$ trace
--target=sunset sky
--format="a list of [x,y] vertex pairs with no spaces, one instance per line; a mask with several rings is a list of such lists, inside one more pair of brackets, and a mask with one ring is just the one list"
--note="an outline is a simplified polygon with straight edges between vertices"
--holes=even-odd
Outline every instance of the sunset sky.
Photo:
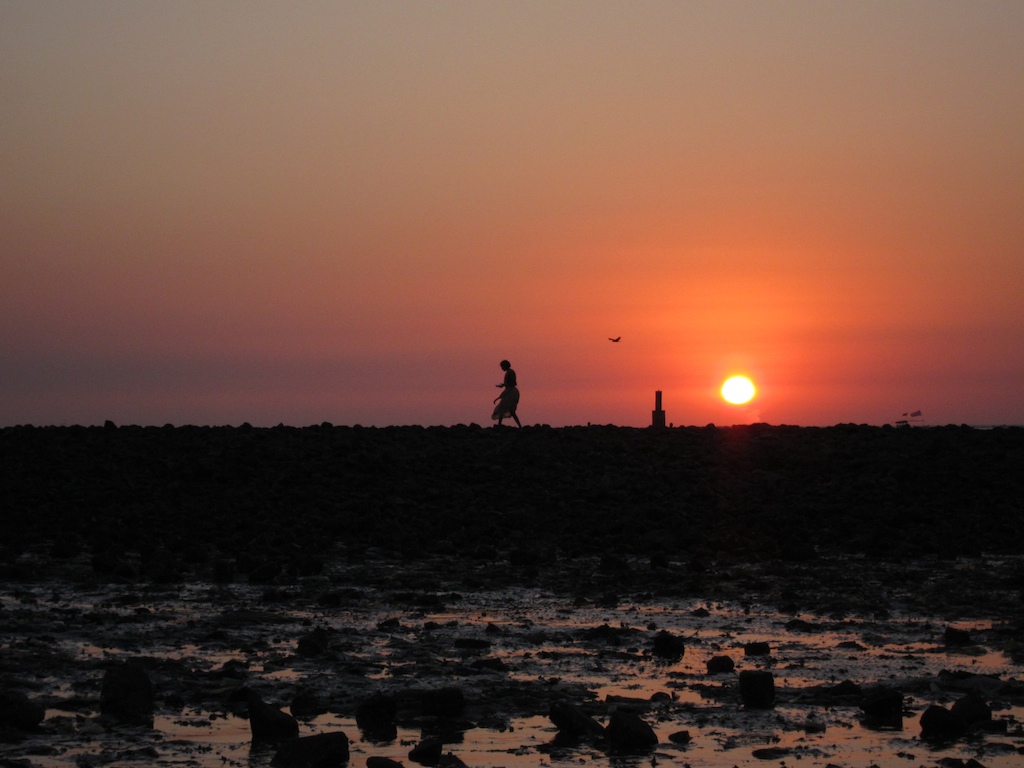
[[[522,423],[649,425],[658,389],[670,423],[886,424],[921,409],[923,423],[1024,424],[1024,3],[1015,0],[804,2],[558,2],[351,2],[0,1],[0,424],[241,424],[488,424],[504,357],[519,375]],[[748,406],[724,404],[717,389],[733,372],[750,375],[759,393]]]

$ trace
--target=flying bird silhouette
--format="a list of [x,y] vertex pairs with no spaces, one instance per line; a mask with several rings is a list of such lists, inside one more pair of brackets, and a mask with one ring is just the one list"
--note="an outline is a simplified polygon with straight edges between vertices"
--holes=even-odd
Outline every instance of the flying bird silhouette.
[[616,343],[620,341],[621,340],[621,336],[613,338],[609,337],[609,340]]

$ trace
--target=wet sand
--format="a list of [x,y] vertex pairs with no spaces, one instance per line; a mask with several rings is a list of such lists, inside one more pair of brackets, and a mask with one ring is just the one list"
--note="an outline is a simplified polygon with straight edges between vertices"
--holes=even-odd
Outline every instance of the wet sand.
[[[21,765],[270,764],[275,748],[249,744],[247,690],[298,716],[301,735],[343,729],[352,741],[350,765],[385,756],[408,764],[411,747],[435,733],[467,765],[529,765],[613,760],[617,764],[739,765],[801,760],[804,765],[934,764],[971,758],[990,768],[1015,764],[1021,753],[1024,545],[1020,534],[1024,501],[1024,429],[743,427],[642,430],[610,427],[550,428],[138,428],[13,428],[0,431],[5,536],[0,544],[0,679],[6,689],[46,709],[35,728],[3,723],[0,756]],[[570,702],[605,724],[615,709],[634,711],[655,730],[659,744],[614,755],[601,740],[566,744],[548,716],[554,702]],[[99,712],[104,674],[128,660],[140,664],[154,684],[153,726],[129,726]],[[949,706],[972,691],[985,700],[994,724],[939,741],[922,739],[919,719],[929,705]],[[865,693],[884,684],[903,695],[902,729],[871,727],[862,708]],[[394,733],[378,739],[354,723],[359,706],[376,694],[395,704]],[[772,673],[777,700],[765,711],[743,705],[738,676],[744,669]],[[661,656],[655,642],[664,631],[686,649],[677,659]],[[710,675],[706,664],[717,655],[733,659],[734,671]],[[767,655],[747,655],[753,642],[767,643]],[[427,701],[455,701],[436,712]]]

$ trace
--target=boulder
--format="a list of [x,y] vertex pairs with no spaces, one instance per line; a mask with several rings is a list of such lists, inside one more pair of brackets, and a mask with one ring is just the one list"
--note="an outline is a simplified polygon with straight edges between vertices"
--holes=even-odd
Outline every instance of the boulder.
[[108,669],[104,675],[101,689],[100,706],[101,714],[114,718],[126,724],[152,726],[154,709],[154,687],[146,670],[137,662],[124,662]]
[[326,629],[322,627],[318,627],[297,640],[297,654],[305,658],[312,658],[326,654],[329,648],[331,637],[330,632]]
[[677,660],[683,657],[685,650],[685,646],[683,638],[674,635],[665,630],[661,630],[656,635],[653,642],[653,651],[654,655],[660,658],[671,660]]
[[652,727],[634,713],[622,710],[617,710],[611,714],[608,724],[605,729],[605,735],[611,751],[615,753],[627,753],[648,750],[658,744],[658,738]]
[[503,672],[507,671],[507,666],[501,658],[491,657],[476,659],[470,664],[470,668],[476,671]]
[[363,739],[368,742],[384,744],[394,741],[397,737],[397,723],[393,709],[391,716],[386,716],[382,713],[364,714],[360,717],[357,713],[356,721]]
[[0,691],[0,726],[10,726],[23,731],[33,730],[41,724],[45,717],[45,708],[29,699],[24,693],[13,691]]
[[247,698],[252,742],[278,746],[291,739],[297,738],[299,734],[298,723],[294,717],[267,703],[255,692],[250,690]]
[[420,692],[419,697],[422,714],[427,716],[444,717],[452,717],[460,714],[465,705],[465,699],[462,690],[456,687],[444,687],[446,688],[429,689]]
[[874,728],[884,728],[901,729],[903,713],[903,695],[901,691],[887,686],[878,686],[867,690],[864,694],[859,706],[864,713],[866,726]]
[[772,652],[768,642],[762,642],[751,642],[744,645],[744,656],[768,656]]
[[739,676],[739,688],[742,701],[745,707],[753,709],[766,709],[774,706],[775,696],[774,676],[771,672],[760,670],[742,670]]
[[549,712],[549,718],[561,734],[574,739],[578,739],[590,737],[599,737],[604,735],[604,729],[602,725],[585,713],[578,707],[566,702],[555,701],[551,705]]
[[396,721],[397,715],[397,705],[395,699],[391,696],[380,692],[376,692],[357,705],[355,714],[356,724],[366,737],[372,741],[388,741],[396,735],[397,731]]
[[992,720],[992,709],[982,697],[972,693],[956,701],[952,706],[950,712],[953,718],[965,729],[978,725],[982,725]]
[[735,669],[735,662],[728,656],[722,655],[718,655],[709,659],[707,663],[707,673],[711,675],[727,673],[732,673]]
[[289,708],[293,716],[305,720],[311,719],[328,711],[328,708],[314,689],[306,686],[301,686],[296,690]]
[[345,733],[338,731],[291,739],[281,743],[270,764],[276,768],[332,768],[345,765],[349,759],[349,740]]
[[458,649],[467,650],[487,650],[492,646],[492,642],[484,638],[463,637],[457,638],[453,642],[453,646]]
[[972,639],[969,631],[953,627],[947,627],[944,632],[943,637],[944,644],[949,647],[965,647],[972,645]]
[[415,746],[409,753],[409,759],[422,765],[431,766],[437,766],[441,759],[443,747],[443,743],[440,739],[430,738],[422,741]]
[[767,761],[784,761],[783,759],[792,753],[791,748],[781,747],[767,747],[753,750],[752,756],[757,759]]
[[964,733],[964,728],[953,716],[950,711],[939,705],[930,705],[922,714],[919,720],[921,728],[921,738],[928,740],[946,741],[955,739]]

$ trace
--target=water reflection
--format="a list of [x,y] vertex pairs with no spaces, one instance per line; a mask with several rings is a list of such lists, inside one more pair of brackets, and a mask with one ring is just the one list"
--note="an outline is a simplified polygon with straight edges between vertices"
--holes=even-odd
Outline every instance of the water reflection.
[[[726,766],[798,760],[805,766],[879,764],[897,754],[968,757],[984,752],[985,768],[1006,768],[1019,762],[1021,708],[1017,700],[999,704],[996,716],[1007,723],[1007,735],[935,748],[920,741],[917,719],[928,703],[947,703],[958,695],[958,674],[980,686],[979,673],[1006,682],[1019,670],[992,638],[1000,628],[986,620],[959,626],[978,643],[952,646],[944,641],[944,626],[921,616],[845,616],[839,619],[787,614],[753,604],[653,600],[567,606],[563,598],[543,591],[523,589],[473,593],[436,612],[389,603],[384,592],[331,610],[318,610],[302,602],[262,607],[259,590],[236,586],[228,590],[193,585],[132,598],[112,587],[87,594],[54,592],[51,586],[0,595],[0,605],[8,627],[0,647],[9,658],[39,659],[45,649],[51,672],[38,683],[70,708],[50,707],[47,730],[23,747],[57,749],[47,762],[58,768],[129,750],[135,735],[109,728],[81,703],[106,660],[136,657],[160,660],[163,709],[148,737],[163,755],[177,756],[200,768],[229,764],[269,765],[273,751],[249,748],[249,722],[227,703],[230,692],[244,684],[266,687],[284,697],[305,685],[327,702],[329,711],[300,721],[303,735],[343,730],[352,740],[352,765],[376,755],[407,762],[412,745],[436,736],[471,766],[529,766],[603,761],[616,766],[663,764]],[[614,707],[636,709],[657,733],[659,745],[636,756],[610,756],[598,745],[562,741],[545,708],[553,693],[589,707],[603,724]],[[397,712],[380,724],[356,723],[354,704],[378,691],[429,690],[457,686],[475,708],[473,722],[459,724]],[[852,685],[887,684],[904,691],[904,729],[875,731],[864,722],[856,700],[837,693],[846,680]],[[762,712],[741,706],[736,674],[743,669],[771,671],[777,691],[776,706]],[[659,631],[680,639],[684,652],[676,659],[658,658],[652,644]],[[328,639],[313,656],[298,653],[298,641],[318,627]],[[708,661],[725,655],[735,663],[735,673],[708,674]],[[692,736],[688,744],[673,743],[671,736],[685,730]],[[221,706],[188,707],[192,696]],[[768,655],[748,654],[757,644],[767,645]]]

